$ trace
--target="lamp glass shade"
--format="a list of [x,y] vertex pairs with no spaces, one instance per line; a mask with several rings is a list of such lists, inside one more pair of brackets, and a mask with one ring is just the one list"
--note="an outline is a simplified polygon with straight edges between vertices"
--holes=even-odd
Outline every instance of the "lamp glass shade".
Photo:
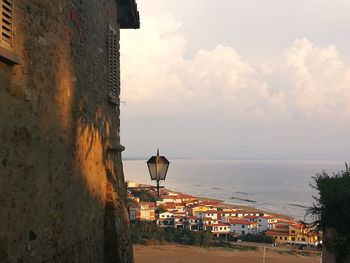
[[152,180],[160,181],[161,180],[165,180],[168,169],[170,162],[163,156],[152,156],[147,162],[148,167],[151,179]]

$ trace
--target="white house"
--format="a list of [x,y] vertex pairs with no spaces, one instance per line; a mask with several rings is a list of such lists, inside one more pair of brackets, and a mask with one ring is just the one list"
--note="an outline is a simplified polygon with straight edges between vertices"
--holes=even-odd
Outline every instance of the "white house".
[[201,218],[198,218],[194,216],[187,216],[187,222],[189,230],[193,231],[202,230],[203,230],[203,222]]
[[161,227],[171,227],[171,228],[175,227],[175,221],[173,213],[167,212],[163,212],[158,215],[157,221],[157,225]]
[[222,236],[230,234],[230,224],[228,223],[215,223],[217,224],[212,224],[204,225],[204,230],[210,231],[213,234],[217,236]]
[[164,213],[160,213],[158,216],[159,219],[171,218],[174,217],[173,213],[169,212],[162,212]]
[[264,218],[266,218],[268,223],[268,227],[270,230],[274,230],[279,221],[278,222],[278,218],[271,216],[267,216]]
[[260,234],[268,229],[269,227],[267,219],[265,217],[255,216],[246,216],[242,219],[249,221],[251,224],[251,229],[253,234]]
[[253,230],[253,228],[252,223],[247,220],[232,218],[227,220],[230,225],[230,230],[232,234],[237,235],[241,235],[252,234]]
[[186,228],[185,227],[186,224],[187,226],[187,221],[186,217],[182,216],[174,216],[174,224],[175,228],[182,229]]
[[219,220],[208,217],[203,217],[205,218],[201,218],[203,225],[208,225],[221,223]]
[[193,216],[196,216],[198,218],[211,218],[215,220],[221,220],[221,211],[211,210],[207,210],[209,211],[195,211],[195,215]]

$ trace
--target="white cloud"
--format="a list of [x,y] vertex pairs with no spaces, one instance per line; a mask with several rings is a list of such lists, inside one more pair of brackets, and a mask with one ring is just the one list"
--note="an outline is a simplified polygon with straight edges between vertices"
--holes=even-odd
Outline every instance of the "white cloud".
[[341,59],[338,50],[333,46],[322,48],[314,46],[308,39],[300,39],[295,41],[294,45],[287,50],[286,58],[288,67],[293,77],[294,81],[293,86],[295,88],[287,93],[290,103],[290,107],[294,107],[299,110],[308,117],[327,118],[346,118],[350,116],[349,106],[350,92],[350,69],[346,67]]
[[[279,17],[268,23],[240,12],[244,20],[231,19],[232,10],[226,15],[207,23],[204,9],[196,13],[197,9],[175,12],[167,3],[163,9],[157,8],[165,1],[161,0],[156,3],[143,4],[148,8],[150,17],[142,15],[142,26],[140,30],[122,30],[121,40],[122,64],[122,90],[121,99],[126,101],[127,105],[122,107],[122,143],[127,145],[126,156],[144,156],[158,146],[172,156],[187,156],[249,158],[343,158],[349,155],[348,132],[350,128],[350,69],[346,61],[346,54],[340,54],[336,46],[321,44],[333,39],[340,50],[345,48],[348,40],[345,36],[338,38],[347,29],[339,25],[348,25],[335,19],[327,20],[320,16],[315,26],[306,31],[302,18],[296,26],[294,16],[283,16],[287,25],[280,26],[274,22],[280,20],[281,11],[276,11]],[[154,16],[154,14],[171,11],[183,24],[170,15]],[[310,40],[302,39],[292,40],[301,35],[308,36]],[[257,32],[256,21],[261,22]],[[176,3],[172,7],[182,6]],[[252,8],[246,8],[248,14]],[[318,38],[317,32],[322,28]],[[334,21],[333,27],[328,27]]]
[[138,31],[123,31],[121,43],[122,49],[122,97],[132,107],[129,113],[160,114],[181,114],[216,111],[221,111],[228,118],[265,118],[270,119],[297,114],[298,118],[332,118],[349,117],[350,113],[349,101],[350,97],[350,70],[344,64],[335,46],[323,47],[317,47],[306,39],[300,39],[287,49],[285,59],[287,65],[279,65],[286,68],[285,85],[288,89],[281,90],[271,86],[270,81],[280,71],[265,64],[253,65],[243,59],[234,48],[220,45],[212,50],[199,50],[193,58],[189,59],[185,57],[186,47],[186,38],[180,33],[181,25],[171,15],[156,17],[143,17],[142,29]]
[[254,67],[247,62],[232,48],[219,45],[214,50],[199,50],[193,59],[185,59],[186,45],[186,39],[178,32],[179,24],[170,16],[164,16],[158,19],[143,17],[143,29],[137,32],[125,32],[122,36],[122,97],[130,104],[138,104],[139,108],[134,110],[150,111],[148,113],[157,112],[161,107],[164,114],[182,113],[186,114],[190,108],[194,112],[199,112],[217,110],[225,110],[227,115],[233,117],[243,116],[248,117],[260,117],[272,111],[283,109],[283,94],[272,94],[263,78],[266,75],[272,74],[272,70],[265,65]]
[[193,58],[186,58],[186,38],[180,33],[181,25],[170,14],[159,17],[143,17],[142,29],[138,31],[123,31],[121,43],[122,59],[122,99],[127,101],[129,107],[128,114],[147,115],[157,114],[167,116],[189,114],[209,114],[214,111],[221,111],[223,118],[235,119],[239,118],[266,119],[275,119],[288,117],[317,118],[343,118],[350,117],[350,109],[348,101],[350,97],[350,69],[345,66],[335,46],[324,47],[316,47],[308,39],[300,39],[287,49],[285,56],[285,65],[278,66],[286,68],[284,81],[288,89],[279,90],[272,86],[271,81],[280,71],[263,63],[259,65],[253,65],[240,56],[234,48],[221,45],[216,46],[213,50],[199,50]]

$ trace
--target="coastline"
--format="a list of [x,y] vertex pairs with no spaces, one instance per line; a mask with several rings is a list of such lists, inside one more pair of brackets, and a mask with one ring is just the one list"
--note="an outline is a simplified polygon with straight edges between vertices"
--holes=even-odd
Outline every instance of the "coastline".
[[[288,215],[262,209],[257,208],[253,206],[247,206],[239,204],[227,203],[223,200],[200,196],[191,195],[186,193],[166,188],[162,188],[162,191],[169,192],[176,194],[192,196],[198,200],[198,201],[202,201],[217,202],[219,207],[227,209],[233,209],[240,210],[251,213],[261,213],[266,214],[286,220],[296,220],[296,219]],[[135,182],[127,181],[127,183],[130,183],[137,184],[143,187],[154,187],[151,185]]]
[[[317,196],[317,193],[310,187],[311,179],[318,172],[320,167],[330,172],[339,170],[344,164],[337,161],[329,161],[325,162],[317,161],[278,161],[274,162],[270,160],[266,161],[260,161],[248,160],[244,161],[228,160],[187,160],[179,159],[172,163],[166,180],[163,184],[169,189],[204,198],[223,200],[228,204],[236,206],[252,207],[269,213],[278,214],[304,221],[311,222],[314,220],[306,213],[307,208],[312,206],[314,202],[313,196]],[[126,180],[130,180],[147,184],[153,184],[150,180],[144,162],[138,161],[126,161],[125,166]]]
[[[272,211],[268,211],[251,206],[246,206],[238,204],[227,203],[223,200],[215,199],[207,197],[197,196],[191,195],[201,201],[205,201],[218,202],[219,206],[223,207],[221,208],[234,209],[241,210],[252,213],[262,213],[277,217],[282,219],[289,220],[294,220],[296,219],[292,217],[284,214],[278,213]],[[187,193],[176,191],[167,188],[163,188],[163,190],[178,194],[184,195],[188,195]],[[150,186],[152,185],[147,185]]]

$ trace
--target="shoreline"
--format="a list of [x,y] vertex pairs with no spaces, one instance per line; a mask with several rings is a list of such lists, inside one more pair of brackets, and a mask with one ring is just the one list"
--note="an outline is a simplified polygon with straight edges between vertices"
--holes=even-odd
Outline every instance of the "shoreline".
[[[216,199],[208,197],[198,196],[190,194],[185,193],[180,191],[169,189],[164,187],[160,190],[163,191],[170,192],[176,194],[192,196],[200,201],[206,201],[217,202],[218,204],[221,208],[232,209],[242,210],[246,212],[257,213],[261,213],[268,214],[272,216],[287,220],[297,220],[297,219],[291,216],[284,214],[276,212],[257,208],[253,206],[248,206],[237,204],[230,203],[226,203],[224,200]],[[155,187],[152,185],[131,181],[127,181],[127,183],[132,183],[137,184],[143,187]]]
[[[210,198],[210,197],[197,196],[179,191],[172,190],[167,188],[162,188],[165,190],[175,193],[181,194],[190,195],[201,200],[206,200],[211,201],[218,202],[227,207],[227,208],[238,209],[242,209],[248,212],[260,212],[272,215],[283,219],[294,220],[300,220],[292,216],[270,210],[260,209],[256,207],[252,206],[244,205],[240,204],[228,203],[226,201],[219,199]],[[147,186],[152,186],[150,185],[149,185]]]
[[[334,161],[315,163],[303,160],[305,164],[298,164],[289,160],[285,163],[273,162],[266,162],[263,160],[259,163],[254,160],[246,160],[252,163],[237,163],[230,159],[227,163],[222,164],[215,159],[201,162],[194,162],[192,158],[187,162],[180,158],[178,162],[172,163],[169,169],[169,174],[167,180],[161,183],[169,189],[205,198],[224,200],[226,204],[248,207],[252,207],[269,213],[278,214],[299,220],[309,222],[314,222],[313,216],[307,215],[307,208],[312,207],[315,202],[312,196],[318,196],[316,191],[309,186],[312,182],[312,176],[314,176],[320,171],[321,167],[327,171],[339,171],[343,166],[343,162]],[[145,168],[145,163],[138,161],[131,161],[126,162],[125,169],[127,175],[127,180],[137,181],[147,184],[152,184]],[[219,172],[217,178],[214,176],[216,168]],[[245,202],[245,199],[249,199],[254,202]]]
[[[271,211],[269,211],[261,209],[251,206],[246,206],[244,205],[227,203],[223,200],[216,199],[191,195],[200,200],[204,200],[218,202],[218,203],[223,205],[225,208],[232,209],[241,209],[247,212],[260,212],[265,214],[265,213],[282,219],[293,220],[297,220],[291,216],[284,214],[279,213]],[[187,193],[172,191],[171,189],[163,188],[165,189],[172,192],[180,194],[184,194],[187,195]]]

